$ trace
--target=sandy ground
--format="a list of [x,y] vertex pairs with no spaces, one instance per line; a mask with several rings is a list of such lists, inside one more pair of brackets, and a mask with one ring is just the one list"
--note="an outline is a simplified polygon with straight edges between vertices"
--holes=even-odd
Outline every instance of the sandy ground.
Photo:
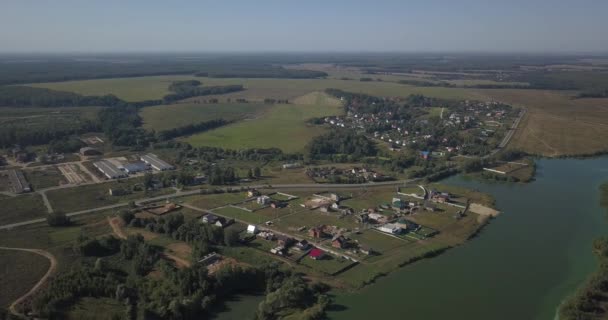
[[469,210],[480,215],[485,216],[494,217],[498,216],[500,212],[494,209],[475,203],[471,203],[469,207]]

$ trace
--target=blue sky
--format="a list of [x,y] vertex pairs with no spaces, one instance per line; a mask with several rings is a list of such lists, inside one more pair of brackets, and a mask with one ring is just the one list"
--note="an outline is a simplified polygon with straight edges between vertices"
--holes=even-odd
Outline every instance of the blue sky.
[[209,1],[104,0],[0,0],[0,52],[48,52],[77,51],[81,52],[142,51],[296,51],[444,51],[537,52],[608,52],[608,0],[561,1],[557,0],[458,0],[440,1],[376,0],[372,1],[346,0],[226,0]]

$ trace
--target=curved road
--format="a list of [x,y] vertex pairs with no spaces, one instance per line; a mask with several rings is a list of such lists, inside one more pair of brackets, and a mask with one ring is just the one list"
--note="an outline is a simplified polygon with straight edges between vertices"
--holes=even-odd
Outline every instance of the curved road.
[[49,252],[44,250],[38,249],[19,248],[5,247],[0,247],[0,250],[6,250],[21,251],[33,253],[40,255],[46,258],[50,261],[50,265],[48,270],[45,274],[36,284],[36,285],[25,294],[13,302],[9,307],[9,311],[14,315],[23,318],[27,316],[17,311],[17,306],[38,291],[42,286],[48,279],[56,270],[57,266],[57,261],[55,257]]

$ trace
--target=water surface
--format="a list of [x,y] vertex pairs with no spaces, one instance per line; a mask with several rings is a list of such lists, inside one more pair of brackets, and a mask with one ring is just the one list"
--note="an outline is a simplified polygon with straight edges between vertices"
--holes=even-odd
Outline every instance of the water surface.
[[469,320],[506,319],[553,319],[557,308],[561,301],[576,289],[597,266],[591,251],[592,239],[608,232],[604,211],[599,205],[599,184],[608,181],[608,157],[586,160],[564,159],[538,161],[537,180],[529,184],[493,184],[456,177],[448,179],[445,183],[467,187],[491,194],[502,214],[483,230],[478,237],[460,247],[451,250],[437,257],[406,266],[357,293],[336,296],[337,311],[330,312],[330,319],[465,319]]

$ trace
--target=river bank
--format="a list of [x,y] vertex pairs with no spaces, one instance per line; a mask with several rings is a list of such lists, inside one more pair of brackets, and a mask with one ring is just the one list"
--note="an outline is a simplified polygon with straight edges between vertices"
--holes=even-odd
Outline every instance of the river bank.
[[608,157],[592,159],[542,159],[538,161],[536,180],[528,184],[497,184],[454,177],[442,182],[468,188],[473,188],[495,197],[497,208],[504,213],[483,229],[477,239],[434,258],[422,260],[395,272],[356,293],[337,294],[334,310],[328,315],[333,319],[357,319],[376,316],[381,309],[385,318],[397,318],[406,314],[413,319],[443,319],[453,317],[472,319],[552,319],[560,302],[572,293],[598,266],[590,250],[593,239],[608,231],[599,204],[598,187],[608,176]]

